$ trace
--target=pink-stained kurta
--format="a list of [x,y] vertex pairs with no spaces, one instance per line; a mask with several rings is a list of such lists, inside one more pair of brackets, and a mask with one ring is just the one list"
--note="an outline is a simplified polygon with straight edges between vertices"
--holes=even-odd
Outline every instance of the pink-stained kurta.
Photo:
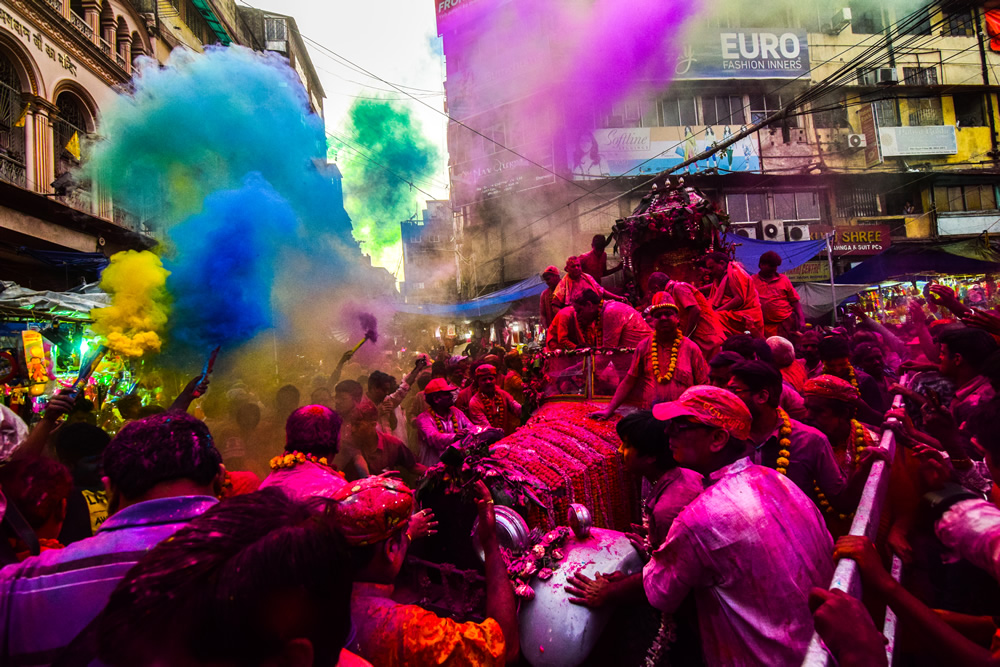
[[828,587],[833,573],[833,541],[815,504],[786,477],[743,458],[711,474],[706,480],[706,490],[677,515],[665,541],[644,568],[643,583],[650,604],[666,612],[674,612],[691,591],[695,597],[705,661],[708,666],[737,665],[800,666],[814,631],[808,598],[811,587]]
[[[649,336],[638,344],[628,374],[636,379],[637,385],[631,397],[641,397],[639,401],[644,408],[648,408],[657,403],[676,400],[688,387],[708,383],[709,368],[699,347],[684,337],[679,349],[677,366],[671,380],[662,384],[656,381],[652,365],[651,342],[653,336]],[[660,356],[659,362],[661,373],[666,372],[670,358],[671,342],[667,344],[658,344]]]
[[482,392],[477,392],[470,402],[469,409],[469,418],[472,423],[482,428],[502,428],[508,436],[521,422],[521,405],[515,401],[511,395],[502,389],[495,388],[496,396],[494,400],[498,403],[502,402],[504,409],[504,423],[495,423],[498,418],[496,413],[490,414],[483,399]]
[[784,336],[793,329],[791,319],[796,314],[795,305],[800,301],[800,297],[788,277],[783,274],[776,274],[772,279],[766,280],[758,274],[754,274],[751,279],[758,293],[762,310],[765,337],[778,336]]
[[602,295],[604,291],[599,282],[587,273],[583,273],[580,279],[574,280],[567,274],[561,279],[554,292],[553,301],[557,307],[567,307],[587,289],[593,289],[598,295]]
[[[708,300],[711,306],[716,309],[716,313],[727,335],[735,335],[750,331],[751,335],[760,336],[763,330],[763,316],[759,296],[750,276],[739,262],[729,261],[726,274],[719,283],[713,283]],[[739,301],[735,308],[723,311],[717,310],[735,296]]]
[[430,410],[423,412],[414,419],[413,424],[420,447],[418,461],[424,465],[430,467],[440,462],[440,455],[449,446],[457,442],[459,438],[455,433],[455,424],[458,428],[474,432],[479,430],[460,409],[454,407],[450,409],[450,416],[446,418],[440,418],[441,428],[439,429],[433,414]]
[[282,468],[273,472],[261,483],[259,488],[276,487],[281,488],[289,496],[299,500],[305,500],[312,497],[318,497],[331,498],[334,493],[347,484],[346,479],[338,472],[326,466],[307,461],[288,468]]

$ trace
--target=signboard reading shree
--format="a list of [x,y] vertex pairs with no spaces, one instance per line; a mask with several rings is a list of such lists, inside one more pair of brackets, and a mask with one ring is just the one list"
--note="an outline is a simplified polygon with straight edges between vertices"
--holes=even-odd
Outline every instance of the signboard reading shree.
[[828,226],[810,225],[810,233],[813,238],[821,238],[831,232],[836,233],[831,243],[834,256],[864,256],[877,255],[889,248],[891,244],[891,228],[887,225]]

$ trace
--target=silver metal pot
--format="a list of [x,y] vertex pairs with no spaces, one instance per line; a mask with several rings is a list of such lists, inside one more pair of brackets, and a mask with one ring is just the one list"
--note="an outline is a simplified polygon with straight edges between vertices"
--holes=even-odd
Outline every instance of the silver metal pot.
[[569,577],[578,572],[592,578],[598,573],[605,574],[617,571],[630,575],[642,571],[643,561],[623,532],[593,528],[585,539],[571,538],[564,548],[565,557],[550,579],[544,582],[535,578],[530,584],[535,592],[535,599],[522,603],[519,613],[520,641],[522,655],[534,667],[573,667],[582,663],[592,651],[614,611],[611,607],[593,610],[570,603],[569,596],[564,589]]
[[[496,527],[498,542],[500,546],[514,552],[522,551],[529,546],[529,529],[525,521],[516,511],[509,507],[501,505],[495,505]],[[481,560],[485,560],[485,555],[479,540],[478,532],[479,518],[477,517],[473,523],[472,530],[473,545]]]

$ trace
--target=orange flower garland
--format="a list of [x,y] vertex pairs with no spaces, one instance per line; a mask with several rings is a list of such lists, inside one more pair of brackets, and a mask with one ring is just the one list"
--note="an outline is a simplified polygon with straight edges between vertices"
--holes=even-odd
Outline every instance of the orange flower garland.
[[486,412],[487,419],[492,427],[497,428],[506,429],[506,401],[500,396],[499,392],[494,394],[493,398],[488,398],[484,393],[480,392],[478,396]]
[[683,337],[682,333],[678,330],[674,341],[671,348],[669,365],[665,373],[660,374],[659,351],[656,334],[654,333],[651,338],[651,350],[653,374],[659,384],[667,384],[673,377],[678,363],[679,351]]
[[[848,362],[847,364],[849,377],[847,379],[856,390],[860,391],[858,382],[855,370],[852,364]],[[824,362],[823,369],[823,373],[837,377],[840,377],[835,373],[834,373],[829,369],[828,364]]]
[[271,469],[275,471],[284,468],[290,468],[308,461],[322,466],[331,467],[326,457],[320,457],[310,454],[306,454],[297,451],[293,451],[272,458],[269,463]]
[[779,432],[779,451],[776,463],[776,471],[780,474],[787,475],[787,468],[790,463],[790,436],[792,432],[791,420],[788,414],[782,408],[778,408],[777,413],[782,422]]
[[[857,467],[861,454],[867,445],[866,431],[864,426],[856,420],[851,421],[855,444],[855,455],[853,461],[850,461],[851,465]],[[817,483],[814,480],[814,488],[820,508],[827,513],[833,513],[834,509],[826,497],[821,491]],[[842,521],[853,516],[854,512],[849,515],[840,513],[839,517]],[[847,453],[849,461],[852,456],[849,447]]]
[[[439,432],[445,432],[444,422],[438,414],[433,410],[429,410],[432,416],[436,426]],[[453,431],[457,431],[459,428],[458,420],[454,412],[450,412],[449,416],[450,422],[453,428]]]

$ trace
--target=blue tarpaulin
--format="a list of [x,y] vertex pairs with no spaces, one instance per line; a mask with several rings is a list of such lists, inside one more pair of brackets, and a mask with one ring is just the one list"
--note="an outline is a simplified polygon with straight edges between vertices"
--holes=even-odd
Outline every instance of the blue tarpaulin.
[[525,280],[490,294],[457,304],[396,304],[395,309],[400,312],[422,315],[445,317],[457,317],[465,319],[495,319],[507,311],[515,301],[538,295],[545,290],[546,286],[539,276],[535,275]]
[[739,236],[732,234],[726,234],[725,243],[735,243],[735,258],[745,266],[750,273],[754,273],[758,265],[760,256],[769,251],[776,251],[782,258],[781,271],[786,272],[799,266],[813,259],[817,254],[825,249],[826,243],[824,239],[796,242],[781,242],[760,240]]

